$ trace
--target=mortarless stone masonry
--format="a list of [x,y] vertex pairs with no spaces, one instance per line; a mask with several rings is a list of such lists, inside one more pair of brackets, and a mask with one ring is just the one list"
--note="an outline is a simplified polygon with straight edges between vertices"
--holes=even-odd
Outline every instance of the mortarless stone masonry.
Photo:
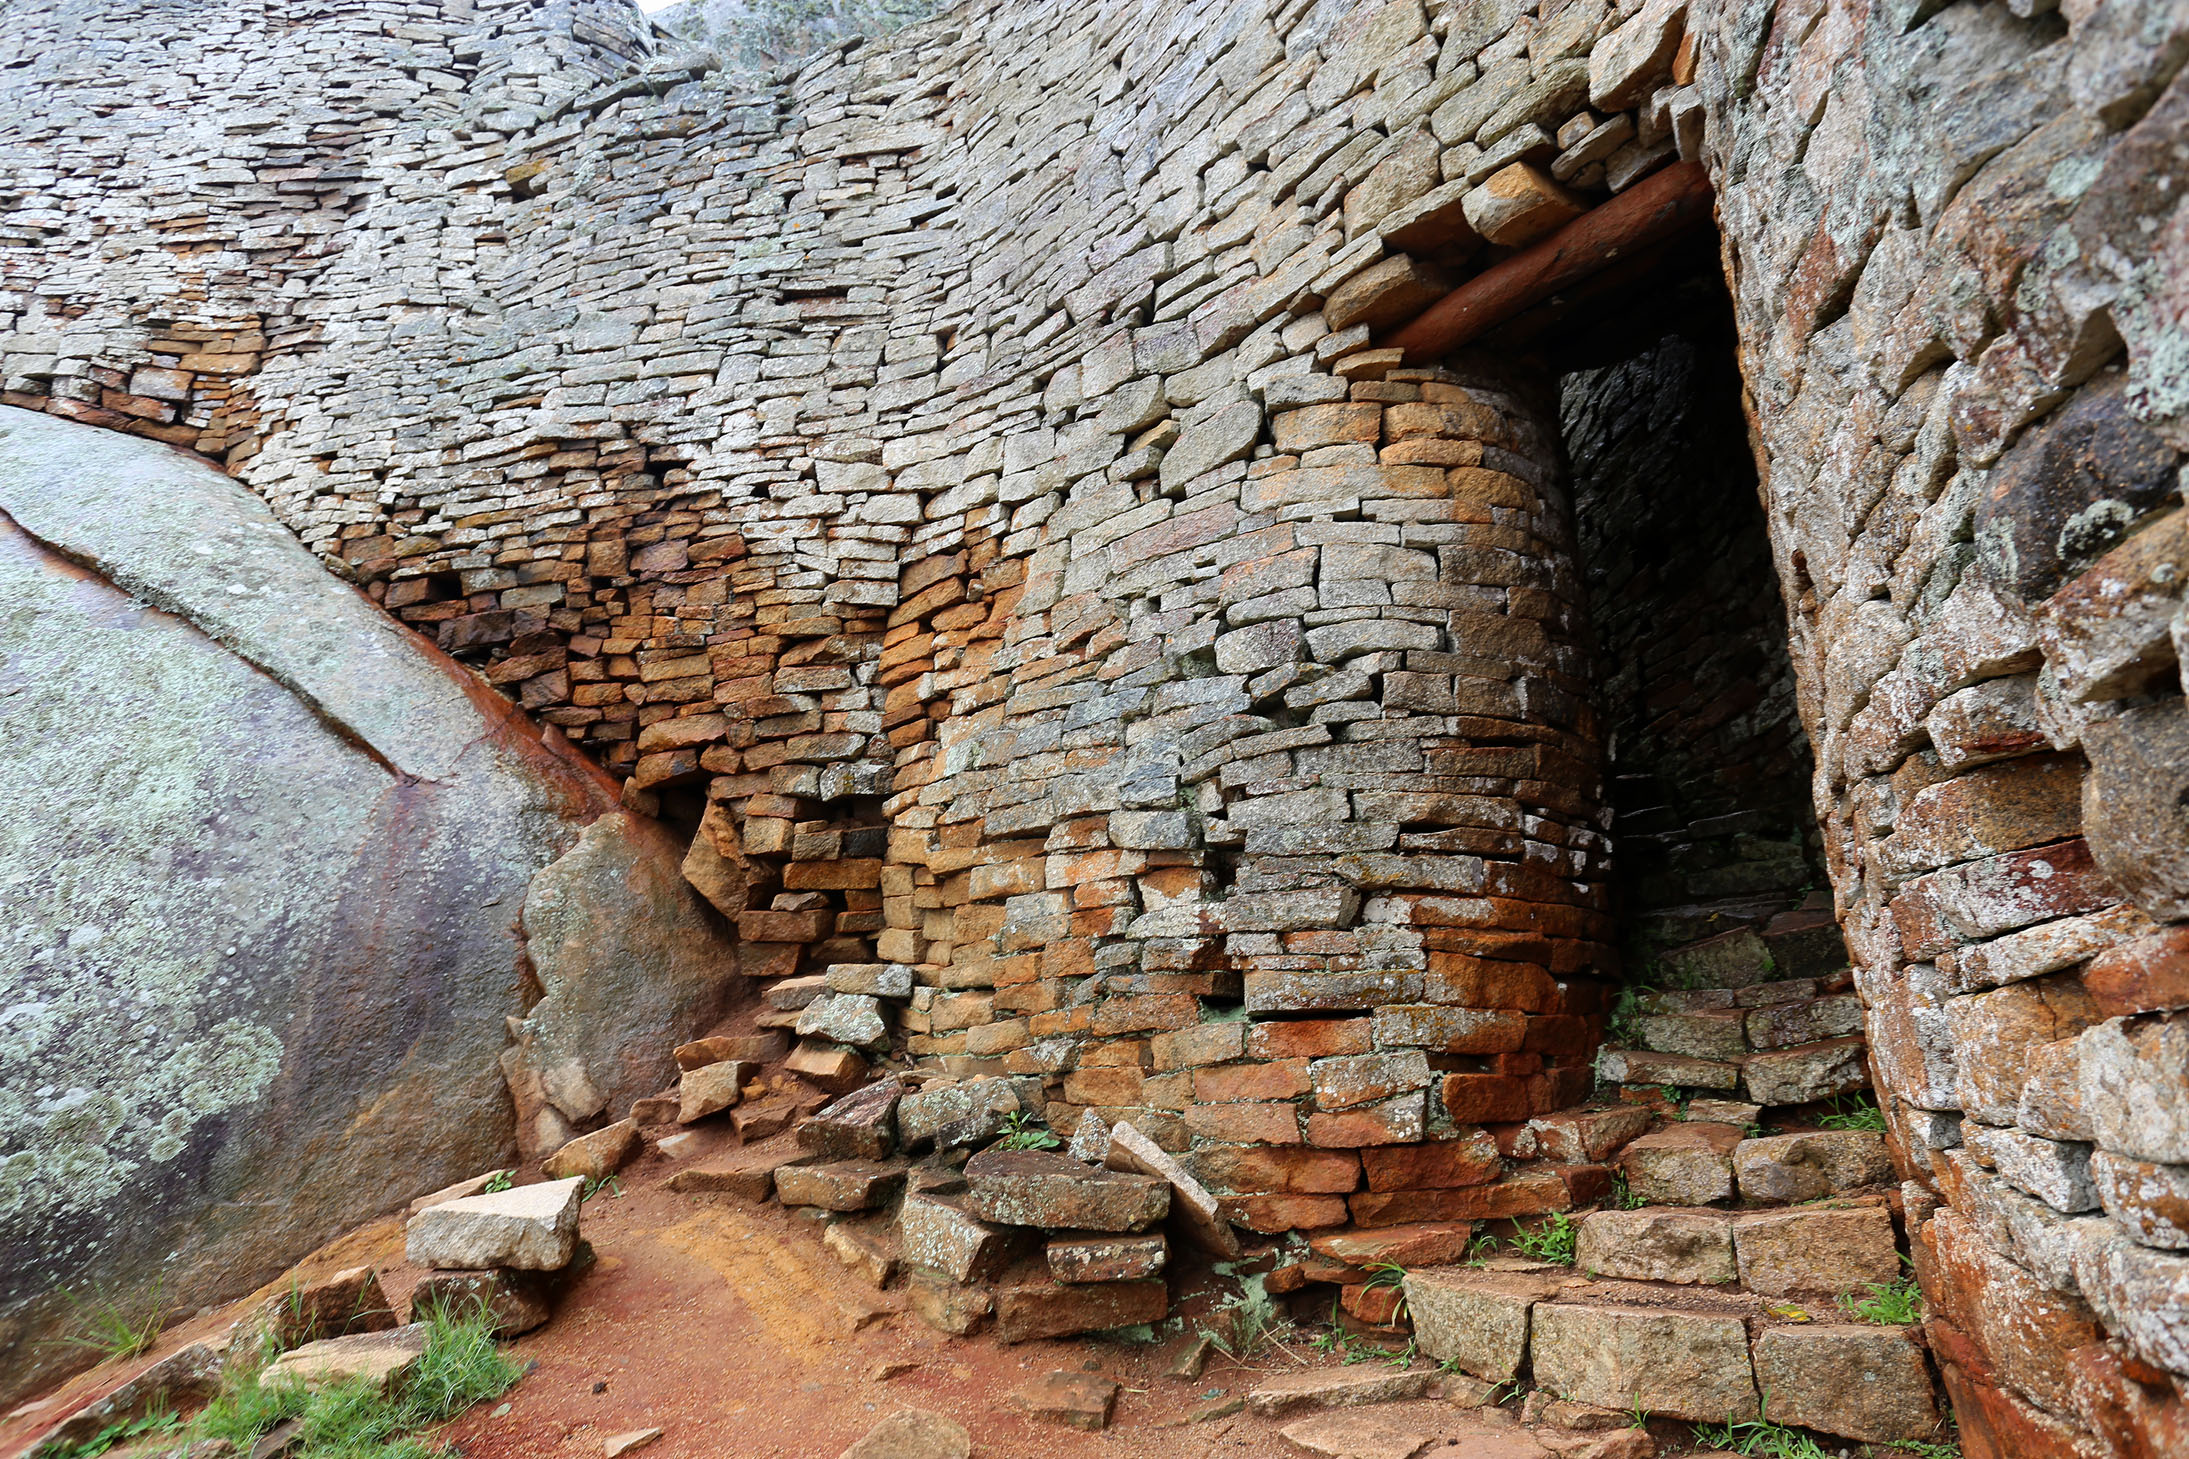
[[1512,347],[1405,369],[1380,342],[1455,283],[1669,165],[1708,173],[1823,852],[1909,1204],[1926,1293],[1968,1452],[2140,1453],[2179,1406],[2189,1268],[2140,1209],[2126,1162],[2189,1162],[2180,1029],[2184,871],[2183,516],[2189,11],[2166,3],[1482,3],[1200,0],[1078,7],[986,0],[747,91],[618,4],[370,0],[200,6],[44,0],[0,19],[0,378],[7,403],[162,439],[224,464],[326,561],[628,780],[626,800],[695,833],[687,873],[739,924],[745,970],[764,979],[873,960],[914,966],[911,1050],[955,1070],[1041,1078],[1055,1123],[1123,1116],[1188,1157],[1246,1225],[1289,1230],[1390,1209],[1486,1211],[1450,1189],[1356,1195],[1360,1148],[1461,1136],[1580,1098],[1616,969],[1590,641],[1551,380]]

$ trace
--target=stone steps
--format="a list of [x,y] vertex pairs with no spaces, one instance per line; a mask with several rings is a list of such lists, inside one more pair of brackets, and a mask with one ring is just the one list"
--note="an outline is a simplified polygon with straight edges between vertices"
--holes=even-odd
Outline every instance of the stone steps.
[[1836,923],[1824,909],[1783,911],[1766,917],[1749,907],[1727,916],[1738,925],[1661,951],[1638,976],[1656,986],[1639,987],[1628,996],[1596,1066],[1601,1079],[1624,1086],[1626,1097],[1645,1104],[1660,1104],[1662,1090],[1676,1089],[1768,1106],[1797,1105],[1859,1093],[1869,1087],[1862,1004],[1852,985]]
[[1865,1039],[1858,1034],[1716,1058],[1641,1048],[1605,1048],[1599,1055],[1597,1070],[1606,1082],[1620,1084],[1636,1102],[1656,1103],[1650,1092],[1670,1088],[1744,1100],[1759,1106],[1793,1106],[1860,1093],[1870,1088]]
[[[1568,1403],[1703,1423],[1767,1419],[1848,1440],[1883,1443],[1936,1438],[1940,1405],[1918,1329],[1853,1321],[1824,1300],[1791,1301],[1727,1284],[1609,1279],[1557,1267],[1510,1262],[1409,1271],[1402,1284],[1418,1350],[1451,1369],[1492,1385],[1517,1385]],[[1604,1212],[1590,1218],[1584,1229],[1606,1216],[1622,1217],[1621,1230],[1596,1246],[1600,1256],[1624,1249],[1637,1263],[1686,1275],[1709,1270],[1730,1220],[1680,1213]],[[1756,1227],[1750,1245],[1801,1254],[1785,1234]],[[1882,1253],[1895,1256],[1886,1217]],[[1862,1245],[1875,1256],[1877,1232],[1870,1229]],[[1786,1223],[1795,1212],[1763,1218]]]

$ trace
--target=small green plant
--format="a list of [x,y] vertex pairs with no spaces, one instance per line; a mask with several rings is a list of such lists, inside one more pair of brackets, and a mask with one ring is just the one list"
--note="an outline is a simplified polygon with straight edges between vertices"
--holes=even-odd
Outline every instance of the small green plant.
[[1916,1440],[1887,1441],[1882,1447],[1902,1451],[1915,1456],[1919,1459],[1962,1459],[1962,1450],[1958,1441],[1928,1442]]
[[581,1203],[588,1201],[605,1190],[614,1198],[621,1199],[625,1193],[619,1178],[613,1174],[601,1176],[589,1177],[581,1192]]
[[1061,1148],[1064,1143],[1056,1134],[1041,1124],[1028,1111],[1018,1110],[1004,1117],[1004,1133],[993,1148],[1009,1150],[1050,1150]]
[[481,1193],[497,1193],[511,1189],[513,1185],[511,1172],[505,1169],[495,1172],[481,1188]]
[[1611,1199],[1615,1208],[1623,1210],[1632,1210],[1641,1208],[1648,1203],[1645,1199],[1631,1190],[1626,1175],[1619,1171],[1613,1171]]
[[1891,1283],[1869,1283],[1866,1296],[1846,1292],[1837,1297],[1838,1305],[1849,1314],[1861,1320],[1877,1324],[1907,1326],[1916,1323],[1921,1317],[1921,1293],[1912,1277]]
[[1649,986],[1640,984],[1623,988],[1617,996],[1606,1022],[1604,1039],[1607,1044],[1616,1047],[1632,1047],[1640,1042],[1639,1020],[1643,1015],[1643,998],[1656,990]]
[[1371,1264],[1367,1269],[1370,1274],[1363,1285],[1366,1290],[1391,1289],[1400,1293],[1391,1322],[1395,1325],[1407,1313],[1408,1307],[1404,1292],[1404,1283],[1408,1270],[1398,1263],[1384,1262]]
[[1629,1427],[1646,1433],[1648,1428],[1649,1412],[1645,1405],[1641,1394],[1637,1392],[1628,1411]]
[[1211,1315],[1214,1320],[1198,1329],[1220,1352],[1235,1362],[1244,1363],[1263,1347],[1274,1342],[1278,1318],[1275,1303],[1267,1293],[1263,1278],[1258,1275],[1242,1279],[1239,1290],[1216,1305]]
[[1829,1130],[1851,1130],[1884,1133],[1887,1129],[1885,1114],[1875,1103],[1859,1095],[1850,1101],[1840,1098],[1833,1099],[1833,1111],[1822,1116],[1818,1121],[1819,1127]]
[[1499,1248],[1499,1238],[1492,1234],[1484,1233],[1476,1237],[1468,1249],[1468,1265],[1479,1268],[1486,1265],[1487,1257]]
[[1532,1232],[1516,1224],[1512,1242],[1516,1250],[1539,1261],[1571,1266],[1575,1260],[1579,1226],[1563,1213],[1553,1211]]

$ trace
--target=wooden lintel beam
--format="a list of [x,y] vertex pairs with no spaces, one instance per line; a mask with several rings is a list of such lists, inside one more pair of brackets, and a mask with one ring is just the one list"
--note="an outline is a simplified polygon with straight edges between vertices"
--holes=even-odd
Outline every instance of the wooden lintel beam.
[[1660,170],[1516,255],[1488,269],[1451,292],[1382,342],[1404,350],[1406,365],[1426,364],[1468,343],[1534,305],[1642,250],[1711,220],[1713,194],[1705,169],[1697,162],[1682,162]]

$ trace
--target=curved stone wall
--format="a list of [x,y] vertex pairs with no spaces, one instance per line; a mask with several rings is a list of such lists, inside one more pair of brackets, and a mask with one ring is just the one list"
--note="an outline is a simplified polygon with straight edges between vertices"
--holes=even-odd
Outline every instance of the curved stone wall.
[[[5,399],[171,440],[222,460],[322,556],[631,781],[627,794],[750,869],[734,895],[748,969],[767,976],[870,955],[921,968],[915,1047],[953,1067],[1043,1076],[1062,1123],[1082,1108],[1139,1110],[1264,1226],[1362,1216],[1347,1140],[1441,1134],[1577,1092],[1599,1005],[1602,826],[1568,508],[1524,361],[1402,371],[1376,345],[1444,288],[1679,156],[1709,171],[1825,846],[1934,1303],[1934,1342],[1974,1445],[2131,1454],[2178,1406],[2189,1276],[2147,1194],[2179,1175],[2179,916],[2181,316],[2184,20],[2166,5],[1695,4],[979,3],[747,92],[612,5],[225,5],[180,36],[153,5],[17,5],[0,25]],[[1498,1034],[1453,1033],[1437,1006],[1474,1008]]]

